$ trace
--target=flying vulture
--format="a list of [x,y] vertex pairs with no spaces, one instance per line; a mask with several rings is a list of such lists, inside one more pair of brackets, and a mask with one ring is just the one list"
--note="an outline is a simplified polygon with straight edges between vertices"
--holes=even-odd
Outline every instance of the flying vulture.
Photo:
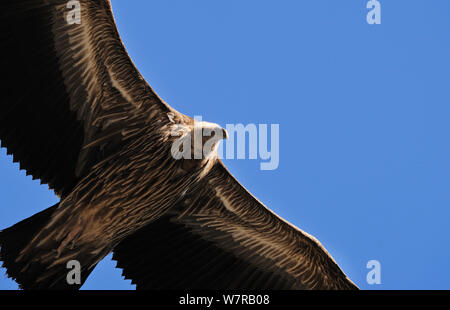
[[[2,0],[0,6],[1,71],[3,78],[0,91],[0,142],[26,172],[50,187],[61,198],[59,203],[15,225],[0,232],[0,258],[9,276],[24,289],[78,289],[98,263],[111,252],[124,276],[143,289],[357,289],[318,240],[279,217],[254,197],[231,175],[217,155],[216,146],[226,133],[216,124],[199,122],[171,108],[156,94],[134,66],[119,36],[109,0],[64,1],[60,0]],[[183,137],[193,137],[197,129],[211,132],[201,139],[201,146],[211,143],[210,151],[196,158],[173,158],[173,145]],[[81,284],[70,285],[67,280],[67,262],[78,261],[81,267]],[[70,21],[72,12],[79,4],[80,21]]]

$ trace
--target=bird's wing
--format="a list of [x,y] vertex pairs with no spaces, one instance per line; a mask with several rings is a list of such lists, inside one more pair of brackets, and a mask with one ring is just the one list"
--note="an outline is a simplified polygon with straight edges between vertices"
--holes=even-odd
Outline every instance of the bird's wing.
[[3,78],[0,84],[0,142],[27,173],[47,184],[62,196],[69,191],[78,177],[98,160],[104,158],[145,123],[162,118],[160,114],[171,110],[153,91],[138,72],[128,55],[119,36],[108,0],[71,1],[63,0],[2,0],[0,6],[0,48],[2,52],[0,67]]
[[263,205],[235,180],[222,163],[218,162],[204,179],[198,183],[195,189],[187,193],[184,201],[174,207],[171,213],[142,229],[121,242],[114,250],[114,259],[118,261],[117,266],[123,269],[123,275],[137,284],[137,288],[210,288],[223,289],[230,288],[253,289],[358,289],[355,285],[349,280],[333,259],[317,240],[279,217]]

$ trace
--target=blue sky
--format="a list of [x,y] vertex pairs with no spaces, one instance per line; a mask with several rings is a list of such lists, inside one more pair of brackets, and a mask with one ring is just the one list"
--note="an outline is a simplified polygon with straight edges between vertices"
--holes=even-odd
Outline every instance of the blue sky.
[[[319,1],[315,0],[242,0],[213,1],[205,0],[135,1],[112,0],[113,7],[121,35],[129,52],[140,71],[162,98],[182,113],[221,124],[280,124],[280,165],[276,171],[260,171],[258,160],[226,160],[226,164],[242,184],[278,214],[319,239],[353,281],[362,289],[450,289],[450,224],[450,132],[449,128],[450,102],[450,0],[382,1],[382,25],[367,25],[366,20],[366,0]],[[57,198],[44,186],[26,176],[2,148],[0,155],[0,228],[5,228],[57,202]],[[83,288],[89,289],[133,289],[129,281],[124,281],[109,256],[95,270]],[[381,263],[381,285],[366,284],[367,262],[374,259]],[[18,286],[5,277],[3,268],[0,275],[0,289],[14,289]]]

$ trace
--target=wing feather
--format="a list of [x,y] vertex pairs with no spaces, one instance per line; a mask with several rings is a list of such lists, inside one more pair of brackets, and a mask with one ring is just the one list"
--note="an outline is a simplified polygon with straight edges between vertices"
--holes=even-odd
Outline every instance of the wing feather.
[[4,78],[0,86],[0,142],[27,173],[47,184],[61,195],[67,194],[79,178],[94,164],[118,148],[127,135],[144,126],[146,122],[160,120],[160,113],[171,110],[154,92],[138,72],[126,51],[116,28],[109,1],[105,0],[81,1],[81,24],[71,24],[67,23],[67,15],[70,11],[65,0],[3,0],[0,5],[0,46],[2,53],[0,64]]
[[[227,289],[231,288],[252,289],[358,289],[339,267],[332,257],[316,239],[282,219],[267,208],[238,183],[219,161],[196,187],[187,193],[183,202],[176,206],[162,219],[150,224],[139,232],[122,241],[114,251],[118,266],[123,269],[125,277],[133,279],[139,288],[212,288]],[[146,281],[151,278],[154,282]]]

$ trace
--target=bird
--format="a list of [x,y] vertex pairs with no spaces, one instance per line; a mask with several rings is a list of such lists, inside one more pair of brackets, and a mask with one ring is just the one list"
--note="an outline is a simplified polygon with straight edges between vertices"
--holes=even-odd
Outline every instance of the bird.
[[[0,5],[0,42],[2,53],[0,64],[4,78],[0,87],[0,143],[27,174],[47,185],[59,198],[59,203],[0,232],[0,259],[9,277],[16,281],[21,289],[79,289],[99,262],[111,252],[125,279],[131,279],[138,289],[194,289],[353,290],[358,288],[346,275],[318,240],[277,215],[256,198],[232,176],[218,155],[217,146],[227,135],[226,130],[214,123],[198,121],[175,110],[159,97],[139,72],[126,50],[118,32],[109,0],[64,1],[60,0],[3,0]],[[69,284],[67,263],[74,260],[80,263],[81,281]],[[183,156],[188,153],[197,152],[199,148],[185,146],[200,132],[200,156]]]

